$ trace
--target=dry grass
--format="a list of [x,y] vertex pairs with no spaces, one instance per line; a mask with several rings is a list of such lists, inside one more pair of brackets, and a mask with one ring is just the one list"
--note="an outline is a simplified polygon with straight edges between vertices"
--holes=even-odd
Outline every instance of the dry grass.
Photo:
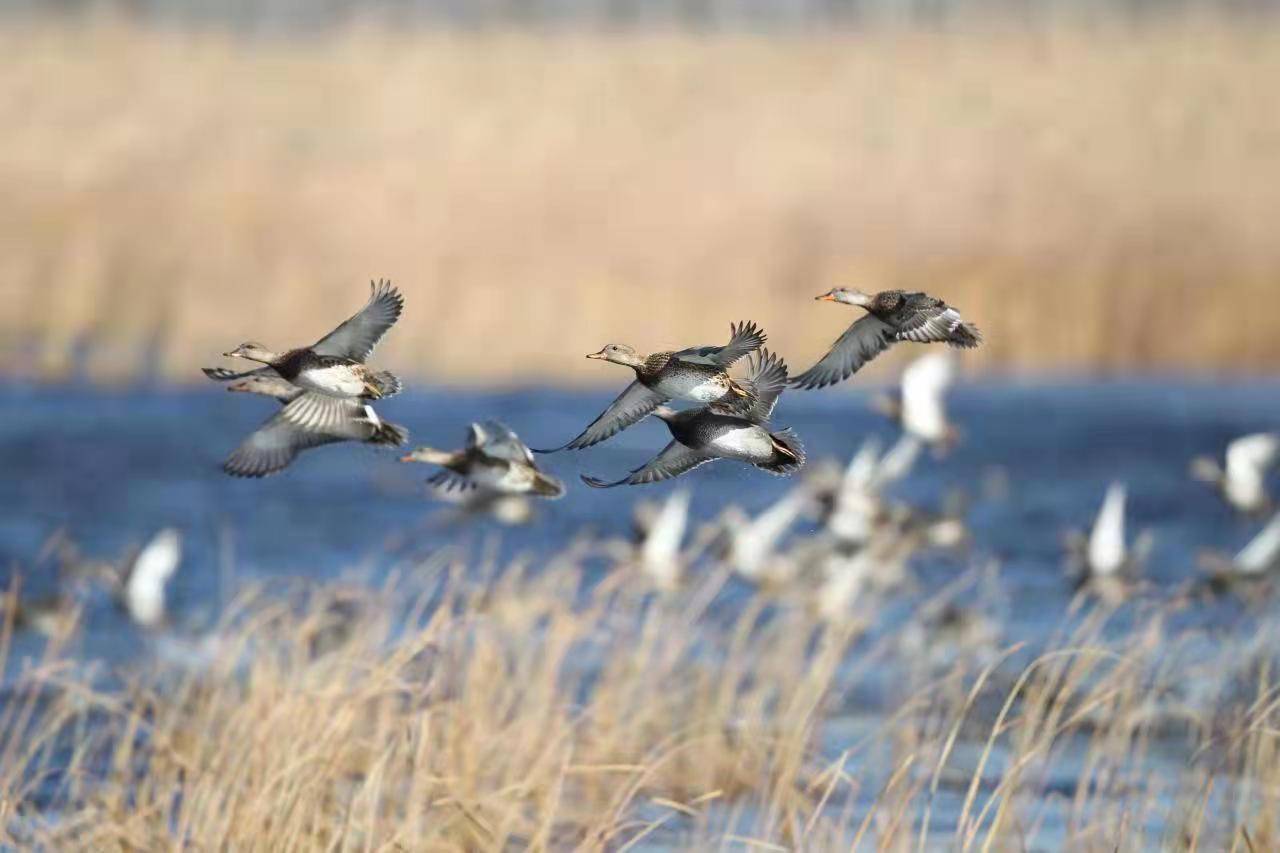
[[381,357],[407,374],[485,381],[603,377],[580,355],[616,338],[644,348],[718,341],[732,319],[757,318],[792,362],[805,367],[848,321],[848,314],[808,298],[835,283],[925,287],[962,306],[990,337],[974,363],[993,368],[1266,368],[1280,361],[1280,241],[1280,113],[1259,101],[1259,81],[1280,79],[1280,31],[1266,23],[1203,19],[1132,28],[1063,24],[1024,30],[974,25],[947,33],[895,31],[808,38],[393,33],[363,29],[297,41],[257,41],[102,24],[0,31],[6,71],[0,78],[0,228],[8,236],[0,263],[0,337],[10,372],[65,376],[78,349],[96,354],[89,370],[100,379],[131,374],[152,346],[166,374],[192,380],[195,368],[247,335],[287,344],[309,339],[362,299],[363,280],[391,275],[410,293],[410,312]]
[[[390,614],[408,589],[394,584],[382,595],[328,587],[299,602],[250,598],[227,619],[208,665],[188,672],[145,667],[126,689],[102,689],[52,656],[8,693],[0,715],[0,841],[11,847],[160,850],[193,843],[199,849],[625,850],[643,842],[694,850],[735,839],[745,849],[845,850],[856,838],[869,848],[899,850],[943,844],[949,849],[1271,849],[1280,838],[1277,688],[1266,666],[1247,666],[1225,647],[1210,666],[1190,667],[1157,618],[1120,640],[1103,641],[1099,619],[1089,620],[1028,663],[1013,649],[976,666],[965,657],[941,677],[921,665],[924,656],[861,643],[851,630],[816,625],[802,609],[784,608],[769,619],[753,601],[735,621],[706,609],[724,577],[673,597],[655,598],[625,573],[585,587],[574,559],[532,576],[514,568],[481,582],[456,565],[425,586],[407,630],[392,632]],[[863,709],[845,700],[874,660],[897,670],[884,701],[893,711],[856,730],[840,724]],[[1197,710],[1181,710],[1177,698],[1208,676],[1225,685]],[[1240,668],[1242,679],[1223,679],[1223,661]]]

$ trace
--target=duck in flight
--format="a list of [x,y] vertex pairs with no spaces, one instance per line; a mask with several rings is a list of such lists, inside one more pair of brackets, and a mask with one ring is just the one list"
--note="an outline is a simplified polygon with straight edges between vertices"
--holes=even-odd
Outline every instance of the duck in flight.
[[749,409],[754,402],[751,391],[728,375],[727,370],[741,358],[760,349],[767,339],[765,332],[752,323],[731,324],[731,338],[725,346],[703,346],[643,356],[627,345],[611,344],[586,357],[631,367],[637,378],[579,436],[559,447],[534,452],[549,453],[567,449],[584,449],[603,441],[636,423],[670,400],[676,399],[719,405],[736,410]]
[[1272,503],[1266,484],[1267,473],[1280,456],[1280,433],[1256,433],[1237,438],[1228,445],[1225,455],[1225,468],[1211,457],[1201,457],[1194,460],[1191,467],[1193,477],[1214,486],[1231,507],[1241,514],[1253,516],[1263,515],[1271,509]]
[[526,494],[558,499],[566,493],[563,483],[539,469],[530,450],[514,432],[499,422],[490,420],[470,424],[466,446],[462,450],[446,451],[421,446],[403,457],[402,462],[419,462],[441,466],[442,470],[428,479],[428,483],[442,489],[480,489],[506,495]]
[[344,399],[378,399],[394,395],[402,388],[399,379],[388,371],[375,372],[364,364],[379,341],[397,320],[403,309],[403,297],[390,281],[372,282],[370,299],[362,309],[314,344],[278,353],[257,342],[246,342],[224,356],[262,362],[267,368],[241,374],[218,368],[205,368],[205,374],[218,382],[239,379],[251,375],[277,376],[301,388]]
[[1078,531],[1068,534],[1066,544],[1070,561],[1075,571],[1077,589],[1090,587],[1105,598],[1119,600],[1130,590],[1134,578],[1149,557],[1154,541],[1150,531],[1143,531],[1131,548],[1126,538],[1126,513],[1127,489],[1123,483],[1113,482],[1108,488],[1101,507],[1088,536]]
[[790,475],[804,464],[805,454],[797,436],[789,429],[771,432],[769,421],[777,401],[787,382],[787,367],[779,357],[765,350],[751,356],[751,376],[745,383],[753,402],[744,410],[720,403],[679,411],[659,404],[652,413],[667,424],[673,439],[656,457],[618,481],[608,482],[585,476],[581,479],[588,485],[597,488],[655,483],[676,477],[715,459],[736,459],[780,476]]
[[915,360],[903,372],[897,397],[887,394],[871,401],[874,408],[898,422],[905,433],[932,447],[936,455],[944,455],[952,449],[959,440],[959,433],[948,418],[945,397],[955,378],[955,357],[948,351],[933,351]]
[[337,398],[302,389],[276,375],[250,375],[228,383],[227,391],[275,397],[284,406],[246,438],[224,462],[222,468],[230,476],[256,478],[278,473],[288,466],[301,451],[343,441],[357,441],[376,446],[399,447],[408,440],[408,431],[402,426],[382,421],[369,405],[357,400]]
[[945,343],[958,348],[975,348],[982,342],[978,327],[964,321],[960,313],[941,300],[924,293],[910,293],[899,290],[884,291],[871,295],[855,289],[837,288],[815,298],[862,307],[867,313],[850,326],[814,366],[791,380],[793,387],[806,390],[822,388],[845,380],[896,342]]

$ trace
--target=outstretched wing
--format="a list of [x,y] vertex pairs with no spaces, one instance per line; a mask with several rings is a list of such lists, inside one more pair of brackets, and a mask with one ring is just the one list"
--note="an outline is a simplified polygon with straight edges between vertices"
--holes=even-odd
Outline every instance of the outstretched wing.
[[288,420],[281,409],[244,440],[223,463],[223,471],[232,476],[256,478],[275,474],[287,467],[301,450],[329,444],[341,440],[328,434],[313,431]]
[[627,387],[581,434],[565,445],[551,449],[535,449],[535,453],[549,453],[567,449],[581,449],[592,446],[609,438],[644,418],[668,398],[651,390],[637,380]]
[[371,297],[361,310],[318,341],[312,348],[318,355],[337,356],[363,362],[367,359],[383,336],[398,319],[403,309],[403,296],[387,279],[371,283]]
[[[788,380],[786,363],[778,356],[767,350],[762,350],[749,358],[750,377],[740,383],[752,394],[754,399],[751,406],[744,411],[740,410],[726,409],[726,413],[743,415],[756,423],[764,423],[770,418],[780,395],[785,388]],[[721,409],[713,403],[712,409]]]
[[759,349],[767,340],[767,334],[753,322],[731,324],[731,336],[728,344],[721,346],[703,346],[690,348],[674,353],[674,357],[683,361],[714,366],[727,369],[746,355]]
[[488,456],[521,464],[534,465],[534,459],[531,451],[512,429],[496,420],[487,420],[471,424],[468,437],[468,447],[476,449]]
[[702,451],[693,449],[673,440],[655,457],[643,466],[632,471],[626,478],[610,483],[592,477],[582,476],[583,482],[594,488],[610,488],[622,485],[638,485],[661,482],[676,477],[717,458]]
[[202,372],[211,380],[219,382],[226,382],[251,377],[279,378],[279,374],[271,367],[265,366],[257,369],[241,372],[232,371],[226,368],[202,368]]
[[789,380],[794,387],[807,390],[822,388],[844,380],[855,373],[864,365],[886,350],[893,343],[894,329],[876,316],[868,314],[852,324],[835,342],[825,356],[807,371]]

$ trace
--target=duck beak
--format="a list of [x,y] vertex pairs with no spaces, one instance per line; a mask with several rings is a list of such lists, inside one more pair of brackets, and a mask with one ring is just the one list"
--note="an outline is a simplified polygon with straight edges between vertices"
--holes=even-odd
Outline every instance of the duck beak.
[[229,358],[235,358],[244,357],[237,351],[231,351],[229,352],[224,352],[222,356]]
[[834,292],[828,292],[823,294],[816,297],[815,298],[816,301],[837,301],[835,297]]
[[603,349],[600,351],[595,353],[587,354],[586,359],[604,360],[606,357]]
[[417,461],[413,453],[403,455],[398,461],[405,462],[410,462]]

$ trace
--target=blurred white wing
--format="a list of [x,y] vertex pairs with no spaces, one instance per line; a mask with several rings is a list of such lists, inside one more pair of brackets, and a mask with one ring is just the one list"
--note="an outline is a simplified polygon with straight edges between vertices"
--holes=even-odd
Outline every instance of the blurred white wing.
[[681,546],[685,533],[690,495],[686,489],[680,489],[672,493],[658,510],[641,548],[641,568],[660,588],[673,589],[678,586],[681,570],[680,560]]
[[866,438],[857,452],[851,459],[845,471],[841,490],[866,490],[872,487],[880,457],[880,442],[874,438]]
[[1090,570],[1097,575],[1113,575],[1122,568],[1126,559],[1125,530],[1125,514],[1126,490],[1123,484],[1114,481],[1110,486],[1091,532],[1088,544],[1088,561]]
[[132,620],[137,624],[147,627],[155,626],[163,620],[165,612],[165,587],[181,562],[182,544],[181,534],[176,529],[166,528],[155,535],[138,554],[125,576],[123,595],[124,604]]
[[955,378],[955,359],[946,351],[928,353],[912,362],[903,373],[901,382],[902,398],[902,424],[906,431],[928,442],[941,442],[946,438],[948,429],[944,397]]
[[920,440],[913,435],[904,434],[880,460],[874,480],[875,488],[881,489],[906,477],[911,471],[919,457],[922,446]]
[[1257,433],[1238,438],[1229,445],[1226,452],[1225,489],[1228,497],[1238,508],[1251,510],[1265,502],[1265,477],[1268,470],[1274,463],[1280,451],[1280,433]]
[[759,580],[767,564],[775,554],[778,544],[791,527],[810,505],[812,499],[807,490],[802,486],[793,489],[733,534],[732,561],[739,573],[750,580]]
[[1280,563],[1280,514],[1277,514],[1264,529],[1253,538],[1237,555],[1234,561],[1235,568],[1242,574],[1255,575],[1266,573]]

